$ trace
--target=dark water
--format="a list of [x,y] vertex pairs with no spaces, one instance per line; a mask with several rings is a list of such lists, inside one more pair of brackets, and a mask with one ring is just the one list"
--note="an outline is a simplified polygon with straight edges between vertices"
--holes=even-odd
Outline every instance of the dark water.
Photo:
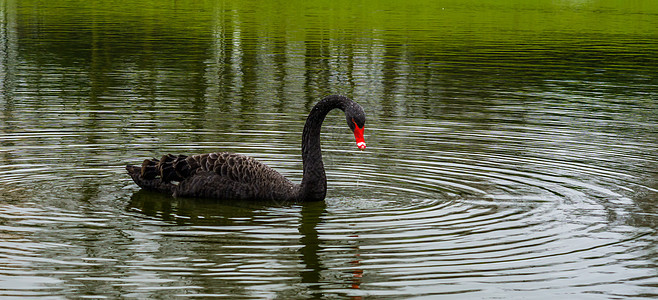
[[[91,298],[181,298],[192,297],[247,298],[525,298],[652,298],[658,296],[658,121],[658,8],[653,2],[575,1],[416,1],[397,3],[302,2],[70,1],[37,2],[1,0],[0,9],[0,297]],[[285,204],[176,199],[139,191],[126,174],[122,166],[167,153],[238,152],[259,158],[296,182],[301,179],[300,137],[306,113],[321,96],[336,93],[349,95],[365,107],[367,152],[358,151],[340,113],[331,113],[323,130],[323,150],[330,188],[325,203]]]

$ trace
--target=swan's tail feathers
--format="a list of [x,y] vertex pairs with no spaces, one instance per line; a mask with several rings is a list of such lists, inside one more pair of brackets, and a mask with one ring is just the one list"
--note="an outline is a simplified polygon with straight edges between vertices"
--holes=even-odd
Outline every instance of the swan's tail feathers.
[[[157,161],[154,157],[153,159],[148,159],[144,160],[141,166],[141,168],[137,167],[134,167],[138,169],[134,169],[139,172],[139,176],[145,180],[149,180],[154,179],[160,175],[159,172],[160,173],[157,167],[158,159]],[[131,170],[128,170],[131,175],[132,176]]]
[[168,193],[172,193],[177,183],[193,175],[198,171],[200,164],[194,158],[183,155],[176,156],[171,154],[167,154],[158,159],[154,158],[144,160],[141,166],[133,166],[129,165],[125,167],[135,183],[143,189]]
[[153,165],[159,176],[161,177],[163,182],[181,181],[191,176],[196,172],[199,165],[193,158],[183,155],[178,155],[166,154],[158,162],[154,159],[145,161],[144,164]]
[[127,171],[133,180],[137,185],[143,189],[152,191],[156,191],[164,193],[171,194],[175,185],[169,182],[164,182],[160,176],[156,166],[153,162],[158,160],[145,160],[142,164],[142,166],[127,165],[126,168]]
[[163,182],[180,181],[181,179],[175,171],[174,164],[177,158],[177,157],[171,154],[168,154],[163,156],[156,164],[155,159],[149,163],[155,163],[155,166],[158,171],[158,175],[159,175]]

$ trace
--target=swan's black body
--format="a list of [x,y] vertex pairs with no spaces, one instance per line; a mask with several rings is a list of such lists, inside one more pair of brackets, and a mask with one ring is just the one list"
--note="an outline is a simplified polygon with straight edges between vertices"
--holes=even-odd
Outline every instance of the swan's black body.
[[365,113],[359,104],[344,96],[333,95],[324,98],[315,105],[309,114],[304,127],[302,139],[303,178],[301,184],[295,184],[273,169],[255,159],[243,155],[223,152],[186,156],[165,155],[160,159],[145,160],[140,167],[128,165],[126,169],[137,185],[144,189],[165,193],[178,197],[196,197],[239,200],[319,201],[324,200],[327,188],[325,171],[323,166],[320,142],[321,126],[327,113],[336,108],[344,110],[348,125],[354,132],[360,149],[366,148],[363,139],[363,129],[365,122]]

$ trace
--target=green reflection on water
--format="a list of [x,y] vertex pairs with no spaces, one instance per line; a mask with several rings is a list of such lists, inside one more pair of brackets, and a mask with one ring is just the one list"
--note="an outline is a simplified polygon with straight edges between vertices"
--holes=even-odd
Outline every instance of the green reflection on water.
[[[209,107],[208,101],[218,101],[217,110],[239,115],[262,110],[259,104],[268,99],[293,99],[306,96],[304,107],[292,107],[297,111],[305,111],[321,96],[332,93],[349,94],[359,99],[370,98],[382,99],[378,110],[387,116],[409,113],[430,117],[443,112],[413,104],[427,98],[489,98],[498,90],[528,90],[534,92],[548,80],[598,80],[618,82],[642,89],[635,80],[652,85],[656,79],[643,77],[656,70],[658,47],[656,35],[658,4],[648,1],[403,1],[368,1],[355,3],[346,1],[118,1],[49,1],[4,1],[7,86],[12,84],[13,45],[21,59],[43,64],[75,68],[54,87],[66,92],[66,96],[90,97],[89,109],[104,109],[102,99],[110,97],[138,98],[142,107],[158,106],[158,99],[167,98],[166,89],[176,90],[172,97],[188,99],[182,104],[196,113]],[[292,109],[281,102],[274,106],[274,113]],[[37,70],[32,82],[48,80]],[[197,129],[205,125],[193,124]]]
[[385,30],[389,28],[396,32],[402,32],[410,40],[424,40],[428,32],[465,31],[480,40],[491,40],[489,33],[493,31],[547,32],[551,31],[604,33],[613,34],[655,34],[655,16],[658,11],[658,4],[652,1],[551,1],[490,0],[480,1],[337,1],[107,1],[52,1],[44,2],[27,0],[14,4],[12,0],[4,6],[16,5],[19,14],[32,16],[25,23],[64,26],[84,24],[92,25],[111,23],[138,25],[137,27],[116,27],[127,32],[151,29],[152,36],[161,36],[169,31],[183,34],[189,38],[215,31],[213,26],[230,23],[237,24],[249,24],[253,28],[263,28],[252,35],[267,37],[284,35],[307,41],[306,33],[324,34],[330,32],[336,36],[359,36],[371,30]]
[[[274,44],[271,53],[286,52],[285,47],[276,44],[284,41],[289,43],[299,41],[310,44],[331,40],[334,45],[353,46],[361,44],[375,46],[379,43],[390,45],[404,44],[420,51],[438,54],[447,51],[479,51],[481,47],[525,46],[532,50],[532,45],[547,45],[579,40],[594,40],[592,46],[600,50],[622,50],[627,47],[655,47],[655,43],[638,43],[656,37],[658,4],[652,1],[516,1],[351,1],[83,1],[25,1],[4,3],[7,11],[16,11],[22,35],[47,37],[38,46],[58,51],[78,53],[104,51],[113,56],[134,55],[130,50],[141,49],[143,54],[176,53],[190,56],[182,62],[196,61],[195,56],[204,57],[218,40],[241,40],[240,46],[252,44]],[[242,49],[246,52],[260,50],[256,46]],[[319,52],[318,58],[330,54]],[[46,32],[38,28],[49,28]]]

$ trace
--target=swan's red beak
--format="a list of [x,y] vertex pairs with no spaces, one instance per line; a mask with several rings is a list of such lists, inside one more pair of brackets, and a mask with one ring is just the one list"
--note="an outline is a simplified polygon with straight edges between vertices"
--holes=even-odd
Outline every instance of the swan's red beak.
[[354,131],[355,138],[357,146],[360,150],[364,150],[366,148],[366,144],[364,138],[364,129],[363,127],[361,128],[352,120],[355,126]]

